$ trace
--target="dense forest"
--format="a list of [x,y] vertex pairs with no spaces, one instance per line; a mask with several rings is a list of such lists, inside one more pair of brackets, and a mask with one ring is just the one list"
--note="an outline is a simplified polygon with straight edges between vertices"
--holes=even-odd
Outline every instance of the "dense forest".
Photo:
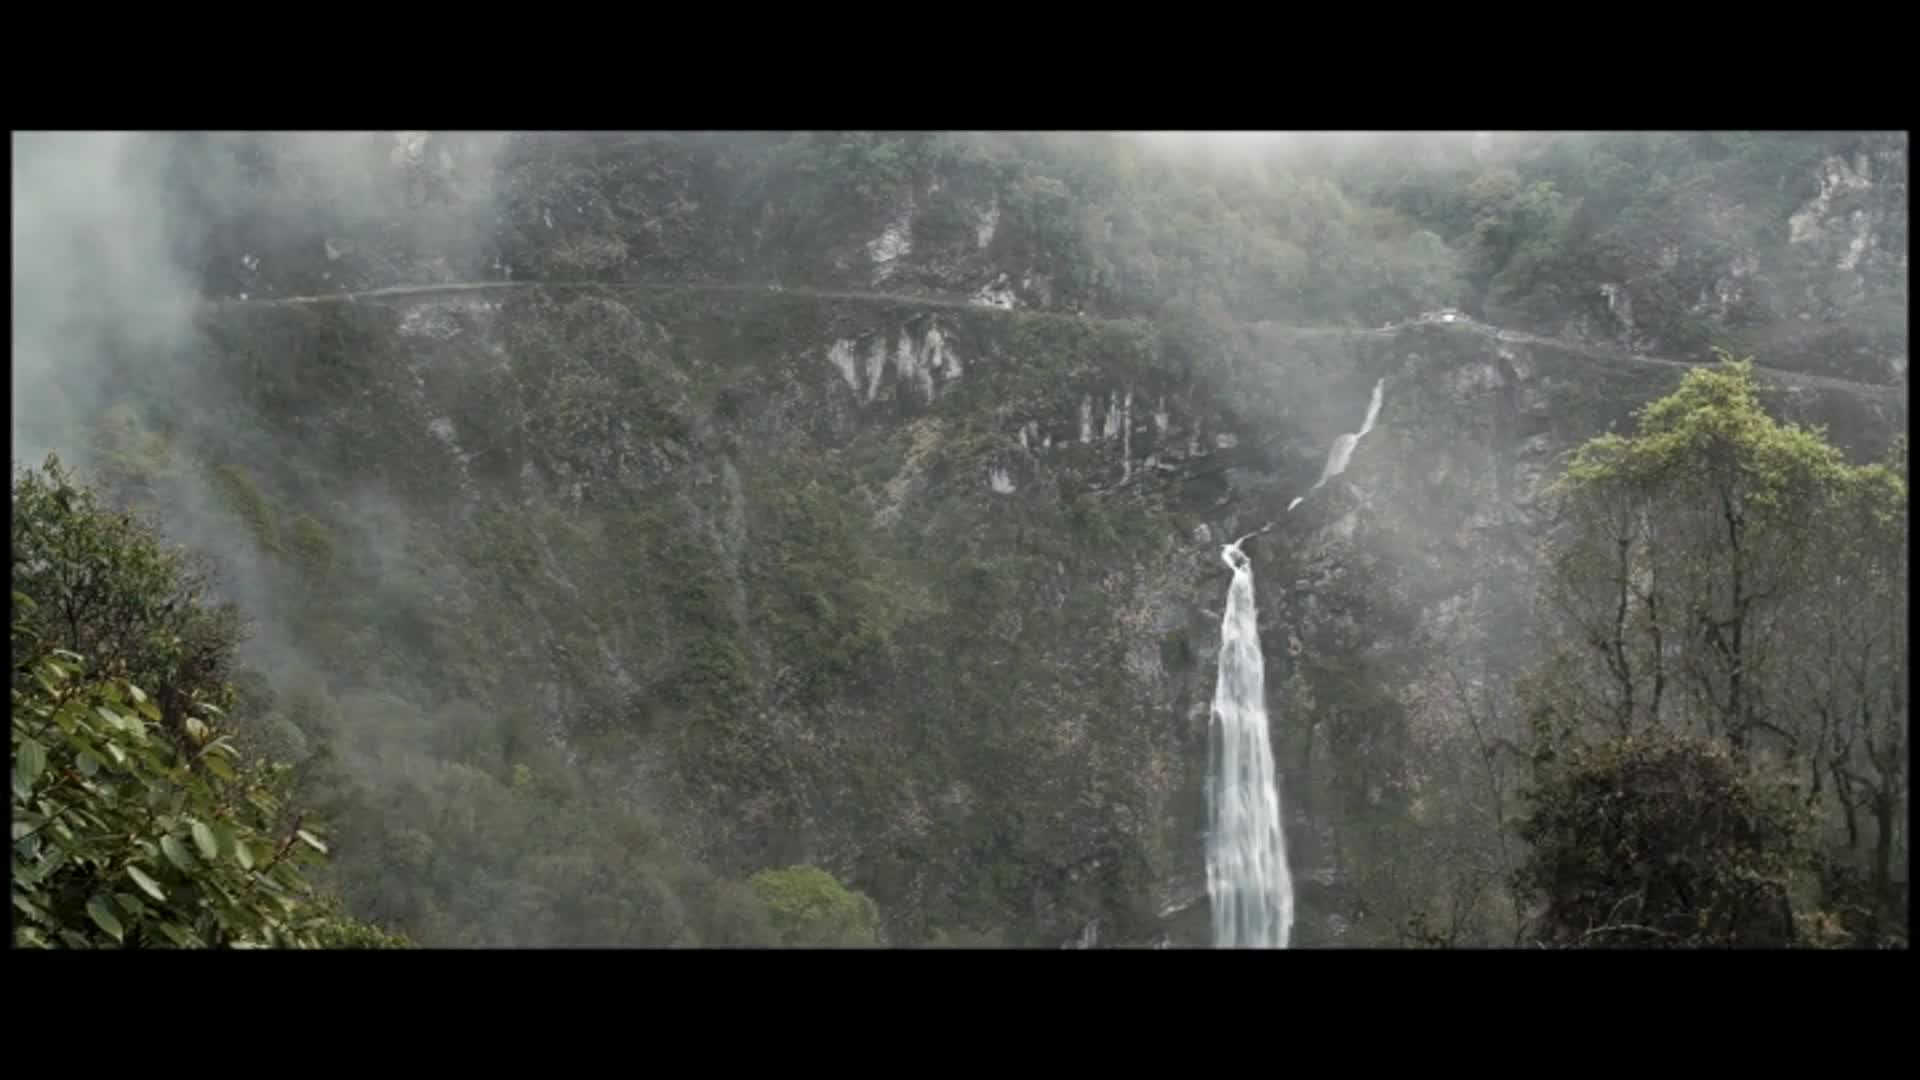
[[[1203,944],[1202,793],[1222,594],[1218,544],[1268,525],[1250,547],[1303,946],[1906,947],[1907,907],[1905,137],[1847,132],[1195,137],[918,133],[446,136],[142,136],[79,151],[59,135],[16,137],[15,324],[12,639],[14,944],[45,947],[1014,946]],[[1336,482],[1291,513],[1378,383],[1387,406]],[[100,228],[136,220],[114,259],[93,252]]]

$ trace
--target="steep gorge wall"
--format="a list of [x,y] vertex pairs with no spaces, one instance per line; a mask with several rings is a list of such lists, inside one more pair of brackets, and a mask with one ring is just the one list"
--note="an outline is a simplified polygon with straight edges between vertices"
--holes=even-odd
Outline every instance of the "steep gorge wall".
[[[1037,944],[1065,940],[1096,920],[1106,941],[1187,940],[1200,876],[1201,788],[1224,538],[1279,520],[1254,546],[1296,854],[1304,869],[1302,943],[1332,943],[1369,917],[1354,880],[1405,855],[1380,847],[1428,784],[1421,746],[1458,736],[1454,679],[1491,680],[1520,648],[1540,523],[1532,509],[1559,453],[1678,383],[1682,369],[1433,326],[1365,336],[1258,326],[1241,331],[1217,373],[1198,379],[1143,325],[1047,315],[722,290],[596,287],[220,309],[207,315],[200,383],[231,388],[194,440],[206,460],[243,465],[281,515],[311,514],[342,552],[298,644],[313,664],[398,691],[429,713],[458,701],[494,722],[538,731],[582,774],[676,823],[682,843],[731,870],[817,861],[874,895],[906,941],[936,929],[993,928]],[[1873,391],[1826,388],[1783,398],[1789,409],[1874,437],[1897,431],[1905,406]],[[1316,477],[1333,435],[1356,425],[1373,378],[1387,378],[1386,409],[1345,476],[1289,515],[1284,504]]]
[[1875,383],[1904,386],[1910,342],[1908,326],[1908,143],[1904,133],[1837,135],[1809,144],[1802,165],[1781,175],[1771,188],[1755,184],[1753,171],[1736,160],[1673,190],[1657,211],[1614,222],[1600,237],[1596,309],[1559,324],[1556,331],[1659,355],[1694,355],[1707,340],[1766,356],[1773,366]]
[[[1225,538],[1279,521],[1253,548],[1301,903],[1300,944],[1390,943],[1397,922],[1443,887],[1450,850],[1412,851],[1448,774],[1462,728],[1460,689],[1498,682],[1519,656],[1541,527],[1536,503],[1562,452],[1678,383],[1684,368],[1588,347],[1437,324],[1366,333],[1255,324],[1205,328],[1070,315],[1014,213],[968,195],[940,247],[914,214],[976,181],[908,187],[795,236],[776,214],[721,214],[766,192],[724,180],[730,148],[677,157],[652,140],[570,154],[553,141],[471,150],[499,171],[462,187],[467,151],[428,140],[369,146],[371,168],[401,177],[398,230],[373,217],[219,233],[204,254],[211,305],[198,316],[198,346],[174,366],[128,361],[114,391],[207,464],[238,469],[257,487],[272,561],[305,565],[270,596],[284,634],[264,643],[331,681],[353,718],[333,734],[354,769],[392,778],[397,756],[456,754],[491,772],[564,769],[660,816],[683,845],[731,871],[816,861],[875,897],[901,943],[942,931],[998,931],[1015,943],[1059,944],[1095,925],[1103,943],[1201,942],[1201,783]],[[1779,405],[1869,452],[1905,425],[1904,393],[1780,376]],[[495,277],[646,278],[647,282],[264,304],[261,299]],[[1344,477],[1286,515],[1384,376],[1387,406]],[[502,206],[500,223],[479,229],[463,203]],[[445,733],[494,728],[487,755]],[[418,731],[383,716],[434,716]]]
[[861,885],[913,926],[1016,926],[1067,934],[1093,914],[1126,923],[1170,862],[1192,726],[1177,724],[1187,689],[1162,669],[1160,641],[1187,623],[1196,569],[1161,500],[1116,513],[1089,491],[1192,459],[1217,422],[1155,364],[1155,345],[1138,327],[878,303],[616,289],[223,310],[205,321],[211,349],[196,382],[233,388],[192,440],[205,460],[243,465],[281,517],[311,514],[342,552],[298,646],[320,667],[398,687],[429,710],[452,700],[527,718],[596,776],[683,824],[690,846],[739,868],[819,860]]
[[[1298,160],[1279,153],[1264,180],[1179,170],[1126,139],[846,134],[825,135],[467,134],[400,132],[353,137],[202,137],[176,171],[204,177],[191,202],[218,204],[218,222],[192,254],[210,296],[281,296],[439,281],[580,280],[775,284],[941,296],[998,306],[1124,316],[1161,314],[1168,303],[1228,307],[1241,317],[1367,325],[1412,314],[1407,305],[1460,302],[1442,266],[1502,256],[1487,320],[1568,340],[1697,362],[1715,343],[1766,356],[1772,366],[1878,384],[1905,385],[1909,169],[1905,133],[1799,133],[1511,137],[1437,156],[1424,180],[1408,178],[1399,142],[1379,142],[1387,174],[1402,177],[1374,193],[1400,212],[1368,209],[1321,176],[1288,177]],[[1326,169],[1361,189],[1381,186],[1364,161]],[[1411,231],[1406,245],[1375,250],[1368,234]]]

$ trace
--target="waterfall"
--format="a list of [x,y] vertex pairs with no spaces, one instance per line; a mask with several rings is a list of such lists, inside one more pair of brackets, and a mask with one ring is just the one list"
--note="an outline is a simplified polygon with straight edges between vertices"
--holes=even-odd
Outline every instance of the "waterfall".
[[1305,497],[1345,471],[1358,441],[1372,430],[1383,402],[1384,379],[1379,379],[1374,386],[1369,406],[1359,431],[1340,435],[1335,440],[1321,477],[1306,493],[1293,499],[1287,508],[1289,512],[1303,501]]
[[1244,539],[1222,548],[1222,557],[1233,573],[1223,620],[1216,691],[1213,700],[1208,798],[1207,878],[1216,947],[1286,948],[1293,917],[1293,888],[1287,864],[1276,773],[1265,705],[1264,674],[1250,561],[1240,547]]
[[1372,392],[1368,409],[1361,428],[1356,434],[1355,438],[1363,437],[1372,430],[1383,403],[1384,377],[1377,380]]

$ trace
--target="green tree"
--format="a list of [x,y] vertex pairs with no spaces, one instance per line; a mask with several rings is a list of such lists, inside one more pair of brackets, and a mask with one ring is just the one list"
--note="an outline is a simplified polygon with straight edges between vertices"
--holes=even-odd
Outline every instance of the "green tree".
[[1853,466],[1816,431],[1777,421],[1763,409],[1748,361],[1692,371],[1674,393],[1644,408],[1634,436],[1605,435],[1580,448],[1553,490],[1561,517],[1543,597],[1549,652],[1521,689],[1545,763],[1598,739],[1629,748],[1658,731],[1722,746],[1743,769],[1797,778],[1802,800],[1831,831],[1845,834],[1821,859],[1863,867],[1881,926],[1903,923],[1905,857],[1898,834],[1906,803],[1906,491],[1903,447],[1889,462]]
[[763,871],[749,879],[749,887],[768,910],[782,943],[791,946],[872,946],[878,944],[879,918],[876,906],[865,894],[850,890],[825,871],[808,865]]
[[13,485],[14,606],[11,627],[13,886],[17,946],[389,947],[403,941],[345,916],[334,899],[313,889],[301,872],[328,851],[317,826],[286,805],[288,767],[243,755],[233,734],[219,730],[234,690],[226,683],[239,624],[231,611],[206,608],[189,562],[129,516],[108,510],[50,459],[44,470],[19,471]]
[[52,455],[41,469],[17,470],[12,490],[12,590],[35,598],[35,607],[15,615],[26,635],[15,643],[13,684],[21,687],[27,661],[19,641],[85,656],[102,675],[127,679],[153,693],[166,727],[177,731],[200,701],[224,708],[231,704],[232,655],[245,629],[236,607],[207,599],[212,577],[212,565],[182,549],[163,545],[151,527],[129,514],[104,505],[93,490],[77,483]]
[[1885,943],[1905,943],[1907,853],[1903,838],[1910,779],[1907,712],[1909,696],[1907,487],[1904,439],[1884,461],[1848,470],[1825,512],[1819,563],[1825,602],[1807,605],[1796,620],[1801,648],[1794,654],[1796,719],[1791,758],[1806,774],[1806,802],[1832,811],[1835,856],[1826,867],[1831,898],[1857,938]]
[[1742,753],[1764,735],[1791,742],[1796,736],[1791,664],[1808,605],[1836,600],[1829,576],[1818,572],[1836,532],[1833,513],[1860,475],[1820,433],[1776,421],[1761,408],[1748,363],[1728,361],[1715,369],[1695,369],[1673,394],[1644,408],[1636,436],[1603,435],[1580,448],[1553,489],[1562,517],[1545,600],[1561,651],[1554,659],[1563,690],[1551,704],[1566,728],[1597,724],[1623,735],[1640,727],[1667,725],[1727,741]]
[[1721,743],[1650,729],[1617,740],[1581,747],[1545,761],[1529,794],[1531,811],[1518,830],[1531,849],[1520,875],[1521,889],[1545,904],[1535,931],[1543,944],[1583,947],[1780,947],[1794,942],[1794,922],[1788,900],[1801,854],[1802,809],[1786,784],[1757,778]]
[[[403,940],[344,916],[335,902],[314,890],[301,871],[328,851],[318,834],[283,806],[285,767],[243,760],[233,741],[200,716],[188,716],[182,743],[165,737],[159,707],[136,684],[91,673],[82,657],[65,650],[36,650],[26,666],[27,686],[12,689],[13,904],[17,947],[397,947]],[[32,598],[15,593],[15,610],[33,611]],[[15,622],[15,646],[32,634]]]

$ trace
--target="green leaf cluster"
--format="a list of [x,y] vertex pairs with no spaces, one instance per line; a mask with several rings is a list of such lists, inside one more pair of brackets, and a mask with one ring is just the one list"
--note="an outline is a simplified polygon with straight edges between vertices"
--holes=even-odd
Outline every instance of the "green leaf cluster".
[[[218,732],[219,709],[206,704],[169,729],[155,700],[130,681],[99,676],[79,654],[63,649],[38,652],[16,676],[12,694],[12,893],[16,945],[51,947],[392,947],[400,940],[347,918],[307,880],[307,871],[329,851],[318,830],[284,806],[286,768],[243,759],[230,736]],[[31,634],[15,621],[15,648],[32,647]],[[33,599],[15,592],[15,611],[35,611]]]
[[13,614],[11,623],[12,887],[16,945],[51,947],[351,947],[399,945],[398,939],[347,918],[307,877],[329,851],[321,827],[288,805],[288,767],[248,755],[226,720],[234,689],[225,682],[239,628],[231,611],[202,607],[199,582],[181,552],[164,548],[146,526],[104,507],[51,459],[44,469],[19,471],[13,485]]
[[797,866],[760,872],[749,879],[748,885],[766,907],[783,944],[791,946],[840,947],[872,946],[878,944],[879,918],[875,903],[862,893],[845,888],[832,874],[813,866]]

